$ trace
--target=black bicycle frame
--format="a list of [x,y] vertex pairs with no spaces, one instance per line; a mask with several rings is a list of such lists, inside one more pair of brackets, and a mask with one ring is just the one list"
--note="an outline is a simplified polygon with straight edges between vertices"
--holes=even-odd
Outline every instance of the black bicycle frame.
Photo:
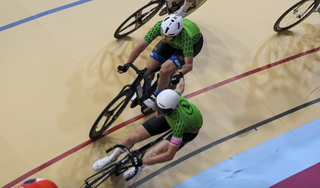
[[[132,164],[128,165],[129,162],[131,162],[132,157],[136,156],[140,158],[143,158],[148,150],[155,145],[161,141],[168,135],[173,131],[171,129],[159,137],[155,140],[147,144],[136,150],[132,151],[130,151],[127,147],[123,146],[125,145],[117,144],[106,150],[106,153],[108,153],[114,149],[117,148],[122,148],[127,154],[126,156],[117,162],[112,163],[96,173],[84,180],[86,185],[91,187],[90,182],[88,182],[88,180],[103,172],[104,171],[108,171],[108,169],[114,167],[114,170],[111,171],[105,174],[104,173],[102,178],[101,176],[98,177],[102,179],[99,184],[94,187],[96,187],[100,185],[102,183],[108,178],[112,175],[116,175],[117,176],[121,174],[125,171],[133,166]],[[138,171],[138,167],[137,166],[135,169],[135,175]],[[130,179],[126,179],[127,182]]]

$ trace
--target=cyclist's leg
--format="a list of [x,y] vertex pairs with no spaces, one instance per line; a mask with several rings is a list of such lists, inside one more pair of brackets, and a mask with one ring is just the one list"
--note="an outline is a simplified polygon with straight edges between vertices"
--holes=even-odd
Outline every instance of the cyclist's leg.
[[[153,117],[148,120],[136,129],[135,132],[126,137],[121,143],[123,145],[130,149],[132,148],[134,144],[144,140],[150,137],[151,136],[162,133],[170,129],[170,127],[168,126],[162,126],[164,121],[166,121],[164,117],[163,118],[159,118]],[[93,165],[93,169],[97,171],[98,170],[100,170],[105,166],[116,160],[124,152],[121,148],[116,148],[112,154],[108,156],[106,156],[96,161]]]
[[[184,4],[174,13],[177,14],[183,17],[185,17],[186,14],[188,9],[192,4],[194,1],[195,0],[185,0]],[[173,2],[175,1],[179,1],[177,0],[172,0]]]
[[[178,68],[175,63],[174,63],[172,59],[169,59],[163,63],[160,72],[160,76],[158,82],[158,86],[159,90],[163,90],[168,86],[170,82],[170,78],[173,72],[177,70]],[[157,93],[156,94],[156,95],[160,93],[161,92]],[[183,60],[183,57],[182,58]]]
[[[150,137],[150,135],[148,131],[141,125],[135,131],[135,132],[126,137],[121,143],[123,145],[130,149],[131,149],[134,144]],[[105,166],[117,160],[120,155],[125,152],[120,148],[116,148],[111,155],[107,156],[104,157],[96,161],[93,165],[93,169],[97,171],[102,169]]]
[[[155,60],[161,64],[162,64],[160,72],[160,77],[158,81],[158,89],[155,93],[155,97],[159,92],[158,91],[165,89],[168,85],[170,81],[170,77],[172,73],[173,72],[177,69],[173,62],[173,61],[177,61],[178,65],[181,61],[182,60],[171,59],[172,55],[177,51],[181,51],[172,47],[168,44],[161,41],[156,45],[150,57]],[[180,59],[181,57],[183,62],[183,58],[181,55]]]
[[136,129],[135,132],[126,137],[121,143],[123,145],[130,149],[132,148],[134,144],[142,141],[150,137],[155,135],[160,134],[170,129],[170,127],[169,125],[165,126],[163,125],[166,121],[164,117],[160,118],[152,117],[145,122]]
[[[164,43],[160,40],[157,45],[156,45],[151,53],[149,58],[147,62],[146,68],[149,70],[155,69],[159,67],[162,63],[166,61],[167,57],[168,56],[166,51],[164,51],[169,45]],[[150,80],[153,80],[154,75],[155,74],[151,75]]]
[[158,81],[158,86],[156,90],[152,96],[144,101],[144,104],[149,108],[153,108],[154,103],[153,102],[158,93],[159,93],[167,86],[161,85],[163,79],[169,79],[171,75],[167,76],[167,71],[175,67],[171,67],[171,68],[167,65],[162,65],[166,62],[176,49],[172,48],[169,44],[165,43],[160,40],[153,50],[147,63],[147,68],[150,69],[158,67],[161,65],[160,76],[159,80]]
[[[165,132],[169,130],[170,128],[165,118],[165,117],[158,118],[154,116],[148,120],[142,125],[148,133],[152,136],[160,134]],[[130,179],[136,176],[142,172],[142,170],[148,165],[144,165],[140,166],[137,173],[133,173],[135,172],[135,167],[128,169],[124,174],[124,178],[126,179],[130,177]]]
[[[148,157],[152,157],[166,152],[168,151],[171,138],[172,138],[172,134],[170,134],[167,138],[156,145],[152,151],[150,155],[148,155]],[[193,140],[198,135],[198,131],[197,131],[193,133],[185,133],[183,136],[183,138],[178,150],[179,150],[183,147],[189,142]]]

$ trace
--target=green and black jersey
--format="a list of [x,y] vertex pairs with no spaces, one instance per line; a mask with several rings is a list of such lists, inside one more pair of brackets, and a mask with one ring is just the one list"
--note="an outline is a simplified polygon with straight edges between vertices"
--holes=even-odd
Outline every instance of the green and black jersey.
[[[176,36],[173,40],[168,42],[168,44],[174,48],[184,51],[183,52],[184,57],[189,57],[193,56],[193,45],[197,43],[201,37],[201,32],[199,28],[196,24],[185,18],[183,19],[184,23],[184,27],[178,36]],[[161,35],[161,27],[162,21],[158,21],[145,36],[144,39],[149,43],[150,43],[156,38]]]
[[180,145],[182,138],[184,133],[193,133],[199,131],[199,130],[202,126],[203,122],[203,118],[201,113],[197,107],[186,99],[180,95],[181,94],[177,91],[180,97],[180,100],[178,105],[175,109],[170,115],[166,115],[165,117],[168,123],[172,130],[172,138],[171,143],[175,144],[176,145]]

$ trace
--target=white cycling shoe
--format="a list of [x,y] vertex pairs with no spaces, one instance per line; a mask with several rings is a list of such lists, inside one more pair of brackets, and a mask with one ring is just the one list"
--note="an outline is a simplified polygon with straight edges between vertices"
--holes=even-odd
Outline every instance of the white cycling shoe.
[[94,169],[92,170],[98,171],[100,170],[107,165],[115,161],[115,160],[110,158],[110,156],[106,156],[106,157],[100,159],[95,162],[92,167]]
[[179,15],[177,16],[185,17],[187,13],[180,8],[179,10],[178,8],[178,10],[173,13]]
[[142,167],[138,167],[138,171],[135,175],[135,167],[130,168],[129,170],[125,171],[123,176],[126,181],[128,181],[133,178],[139,175],[143,170],[143,169]]
[[154,102],[156,98],[156,97],[153,93],[149,98],[143,101],[144,104],[149,108],[154,108]]

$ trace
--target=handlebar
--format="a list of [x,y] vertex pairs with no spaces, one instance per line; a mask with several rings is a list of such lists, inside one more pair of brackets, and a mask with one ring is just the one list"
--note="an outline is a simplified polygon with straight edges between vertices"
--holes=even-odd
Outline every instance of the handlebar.
[[137,72],[141,71],[132,63],[128,63],[130,66],[132,68]]
[[134,69],[136,72],[138,74],[142,76],[147,76],[155,72],[157,72],[162,68],[160,67],[150,70],[147,70],[147,68],[141,69],[141,70],[138,68],[132,63],[128,63],[130,67]]
[[[117,144],[115,145],[110,148],[106,150],[106,154],[107,153],[116,148],[120,148],[124,149],[127,154],[128,154],[122,161],[122,163],[126,164],[127,162],[131,161],[132,156],[133,156],[129,149],[125,146],[120,144]],[[127,181],[128,181],[136,175],[138,171],[138,167],[136,166],[132,166],[135,168],[133,176],[130,177],[130,176],[125,179]]]
[[110,148],[106,150],[106,153],[108,153],[112,150],[116,148],[121,148],[128,154],[130,154],[131,153],[129,149],[125,146],[120,144],[117,144],[115,145]]

